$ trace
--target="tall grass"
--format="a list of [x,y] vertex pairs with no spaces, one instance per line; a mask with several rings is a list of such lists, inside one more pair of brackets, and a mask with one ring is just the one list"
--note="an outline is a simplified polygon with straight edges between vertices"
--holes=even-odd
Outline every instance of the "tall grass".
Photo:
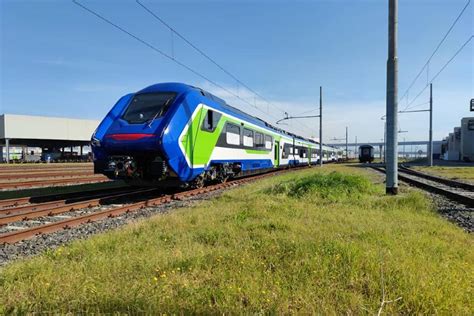
[[298,198],[307,197],[333,201],[348,198],[354,199],[364,194],[375,192],[374,188],[369,179],[357,175],[349,174],[345,174],[335,171],[328,174],[315,174],[280,182],[265,191],[268,193],[284,194],[293,198]]
[[[51,251],[32,259],[20,261],[3,268],[0,275],[0,313],[52,312],[57,313],[192,313],[208,314],[235,313],[373,314],[379,309],[384,288],[387,300],[402,297],[398,301],[384,306],[384,314],[445,314],[470,315],[474,309],[473,296],[474,254],[472,237],[434,213],[429,202],[421,193],[405,190],[397,197],[385,196],[382,185],[373,185],[362,170],[338,166],[325,167],[271,178],[226,192],[222,196],[181,210],[127,226],[123,229],[100,235]],[[339,171],[334,173],[322,169]]]

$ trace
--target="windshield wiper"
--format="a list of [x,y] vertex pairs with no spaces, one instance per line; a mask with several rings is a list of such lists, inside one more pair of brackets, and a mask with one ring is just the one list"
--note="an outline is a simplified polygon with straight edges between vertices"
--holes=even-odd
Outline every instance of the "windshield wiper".
[[169,98],[165,103],[161,109],[157,112],[151,120],[148,125],[149,128],[151,128],[151,126],[154,121],[158,116],[162,114],[167,107],[169,102],[170,102],[172,98]]

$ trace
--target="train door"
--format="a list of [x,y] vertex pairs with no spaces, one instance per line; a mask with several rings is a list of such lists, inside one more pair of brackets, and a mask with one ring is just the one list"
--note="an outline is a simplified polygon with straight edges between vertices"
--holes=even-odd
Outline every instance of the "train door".
[[295,142],[295,138],[293,138],[292,151],[293,165],[296,165],[296,155],[295,157],[296,151]]
[[279,167],[280,163],[280,145],[279,141],[275,141],[274,148],[274,165],[275,167]]

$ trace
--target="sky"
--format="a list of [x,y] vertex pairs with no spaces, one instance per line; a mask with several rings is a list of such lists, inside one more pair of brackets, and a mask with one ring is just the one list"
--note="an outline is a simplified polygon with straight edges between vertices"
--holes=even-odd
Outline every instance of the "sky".
[[[101,120],[121,96],[158,82],[182,82],[201,87],[226,100],[231,105],[274,124],[287,113],[291,116],[317,114],[319,106],[319,87],[323,86],[323,141],[328,142],[345,137],[345,126],[349,128],[349,142],[378,142],[383,138],[386,86],[388,0],[367,0],[281,1],[275,0],[229,1],[160,1],[142,0],[141,2],[226,70],[258,94],[254,94],[197,52],[132,0],[76,0],[203,76],[198,76],[91,14],[69,0],[0,0],[0,113],[25,114]],[[401,98],[468,0],[399,0],[399,94]],[[433,82],[434,140],[442,139],[458,125],[462,117],[474,116],[474,112],[469,112],[469,100],[474,97],[474,39],[467,45]],[[420,77],[399,104],[401,110],[410,104],[416,109],[427,109],[429,97],[427,88],[415,101],[416,96],[442,67],[474,33],[474,4],[471,3]],[[399,115],[400,140],[427,140],[429,117],[427,112]],[[281,127],[303,136],[319,136],[319,118],[287,120]]]

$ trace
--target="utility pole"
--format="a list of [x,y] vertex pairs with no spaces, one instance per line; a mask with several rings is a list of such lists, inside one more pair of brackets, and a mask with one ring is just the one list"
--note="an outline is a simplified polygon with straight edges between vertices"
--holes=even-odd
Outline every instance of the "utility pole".
[[320,166],[322,167],[323,163],[322,134],[322,86],[320,86],[320,111],[319,115],[296,116],[289,116],[287,112],[285,112],[285,117],[277,121],[276,120],[276,124],[280,124],[280,122],[293,119],[314,118],[319,117],[320,121],[320,127],[319,134],[320,138],[319,142],[320,156]]
[[398,0],[389,0],[388,42],[387,78],[386,105],[387,131],[387,146],[386,169],[386,193],[394,195],[398,194],[398,134],[398,122],[397,118],[398,106],[398,71],[397,48],[398,9]]
[[356,158],[358,154],[358,143],[357,136],[355,136],[355,140],[354,153],[354,157]]
[[348,128],[346,125],[346,138],[345,136],[346,144],[346,160],[348,160]]
[[433,117],[433,107],[432,88],[432,83],[430,83],[430,103],[429,101],[430,107],[429,111],[430,113],[429,133],[428,156],[428,164],[429,166],[433,166],[433,138],[432,140],[433,133],[432,129]]
[[402,157],[405,158],[406,158],[406,153],[405,149],[406,143],[406,139],[404,136],[403,140],[404,144],[403,142],[403,153]]
[[6,162],[7,164],[10,163],[10,139],[6,138],[5,140],[6,150]]
[[320,86],[320,110],[319,117],[320,123],[319,140],[320,158],[320,164],[321,168],[323,165],[323,161],[322,157],[323,153],[322,144],[323,140],[322,131],[323,130],[322,125],[322,86]]

